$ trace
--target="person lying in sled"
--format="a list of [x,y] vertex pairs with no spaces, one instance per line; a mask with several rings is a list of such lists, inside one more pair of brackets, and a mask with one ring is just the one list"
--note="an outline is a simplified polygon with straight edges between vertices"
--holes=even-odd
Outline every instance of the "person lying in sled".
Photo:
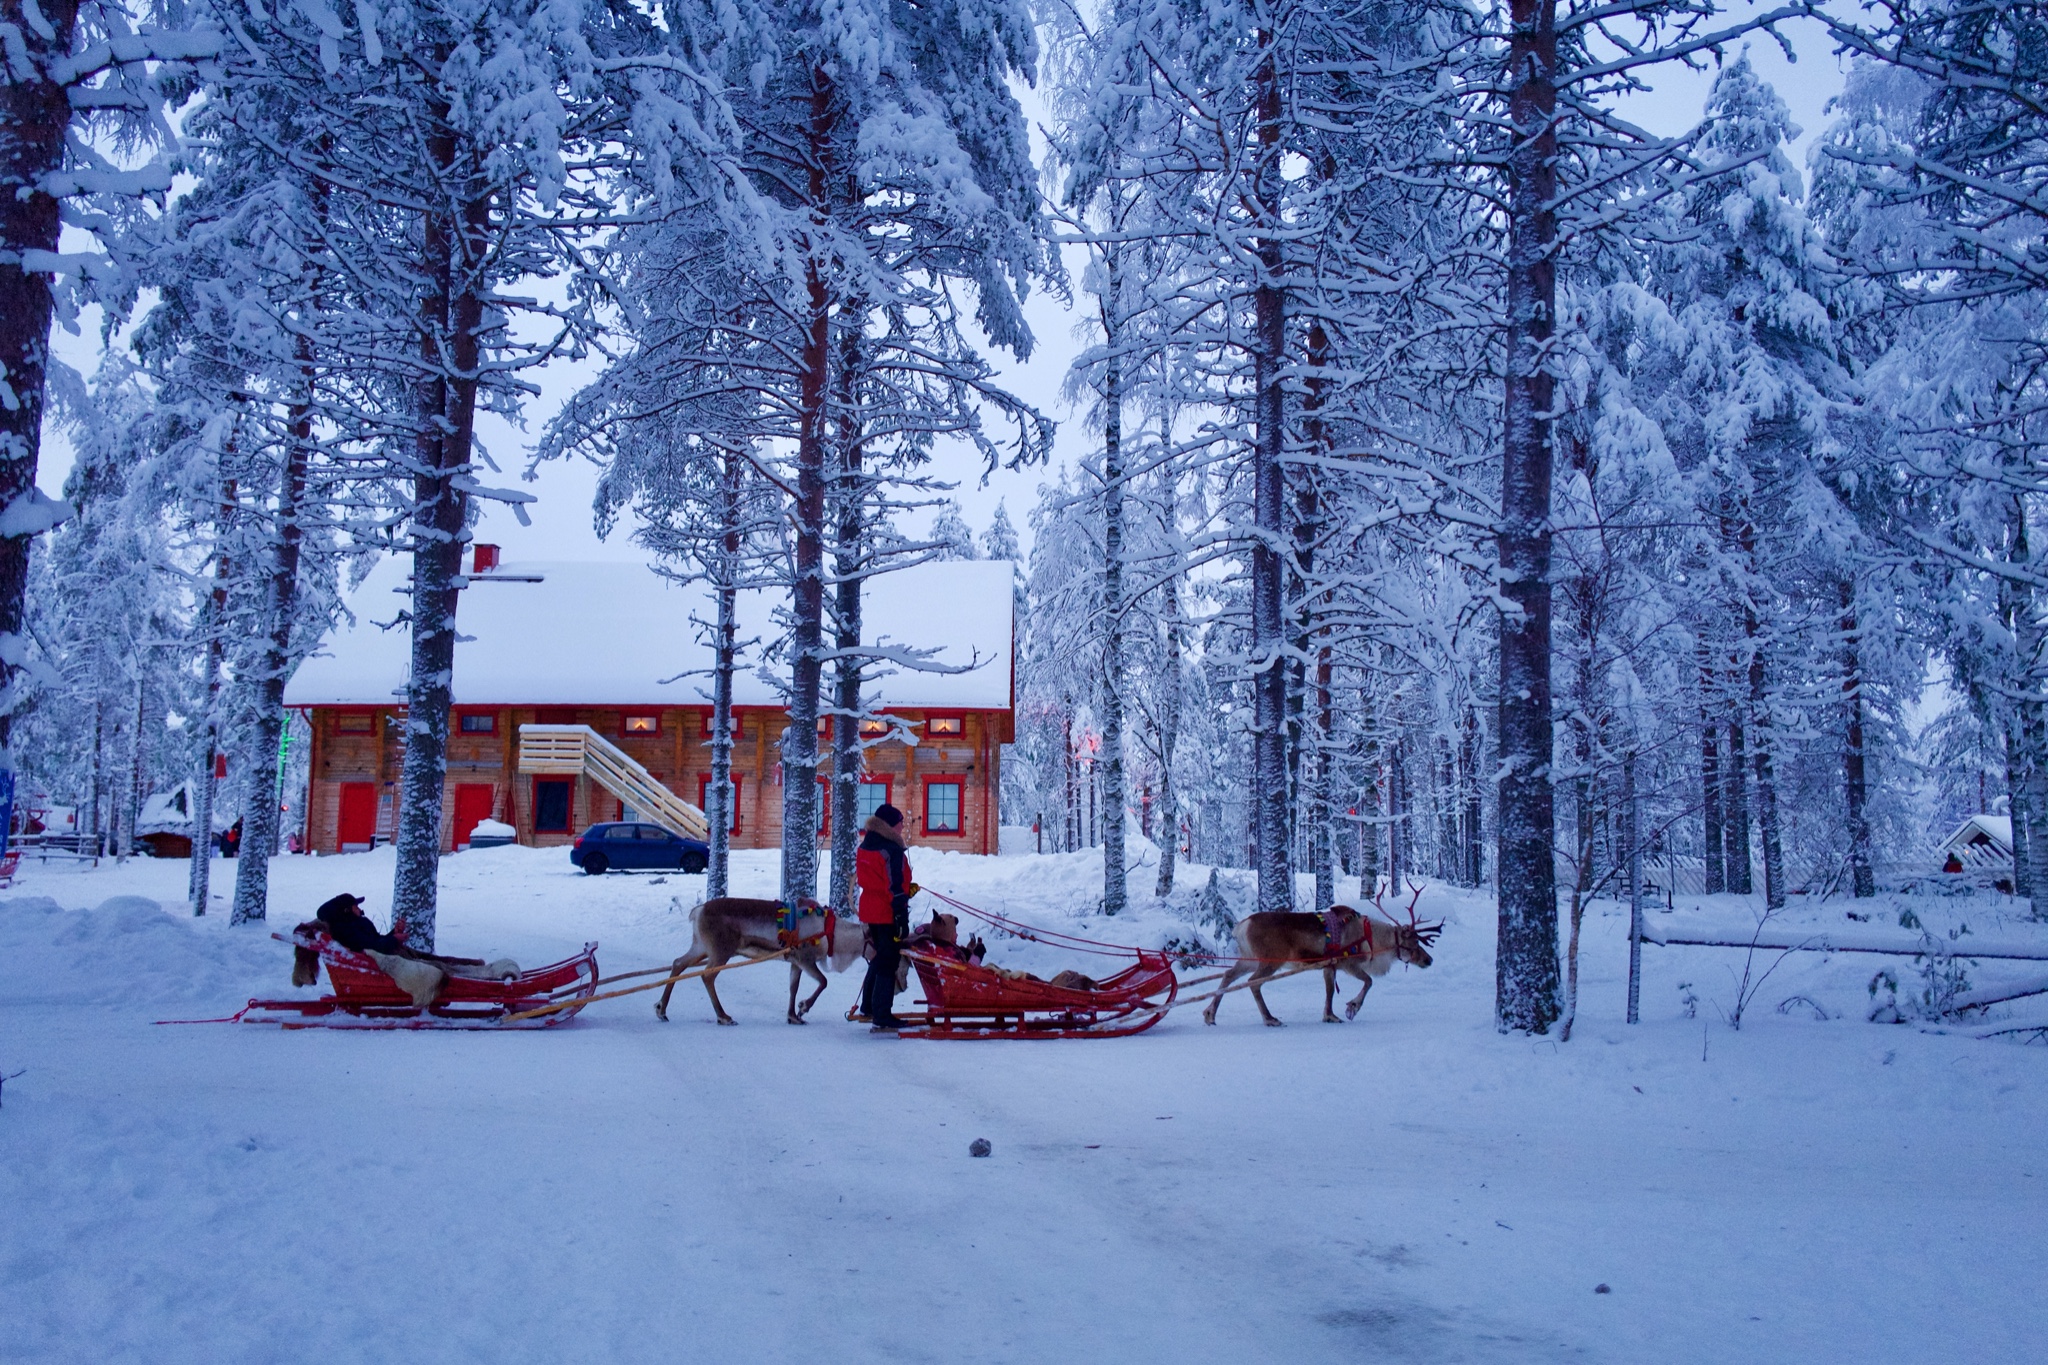
[[[519,965],[509,958],[488,962],[478,959],[447,958],[414,951],[395,935],[382,933],[362,910],[363,898],[345,893],[332,898],[317,908],[315,922],[340,946],[365,955],[411,997],[416,1007],[424,1008],[437,998],[450,975],[489,980],[507,980],[519,976]],[[318,954],[302,948],[295,953],[294,985],[312,985],[317,979]]]

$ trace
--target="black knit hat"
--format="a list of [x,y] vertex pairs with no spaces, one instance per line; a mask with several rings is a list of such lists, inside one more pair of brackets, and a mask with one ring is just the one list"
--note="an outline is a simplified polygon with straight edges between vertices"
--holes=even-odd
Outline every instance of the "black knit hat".
[[903,813],[897,808],[890,804],[884,803],[874,813],[876,818],[893,827],[900,826],[903,821]]

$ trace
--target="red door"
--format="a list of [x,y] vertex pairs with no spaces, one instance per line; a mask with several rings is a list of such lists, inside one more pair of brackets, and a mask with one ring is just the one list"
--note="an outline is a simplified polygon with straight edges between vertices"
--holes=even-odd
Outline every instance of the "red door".
[[352,846],[366,850],[374,841],[376,808],[376,786],[372,783],[342,783],[341,787],[338,842],[344,852]]
[[455,789],[454,815],[452,833],[452,845],[458,849],[468,846],[475,827],[479,822],[491,818],[495,799],[495,789],[493,784],[458,784]]

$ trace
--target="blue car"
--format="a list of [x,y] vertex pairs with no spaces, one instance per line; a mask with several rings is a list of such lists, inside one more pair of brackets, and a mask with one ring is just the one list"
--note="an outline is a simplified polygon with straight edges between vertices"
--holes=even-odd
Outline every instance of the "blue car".
[[570,852],[571,862],[592,876],[611,870],[658,870],[700,873],[709,865],[709,846],[702,841],[679,836],[657,825],[629,822],[610,822],[593,825],[576,838]]

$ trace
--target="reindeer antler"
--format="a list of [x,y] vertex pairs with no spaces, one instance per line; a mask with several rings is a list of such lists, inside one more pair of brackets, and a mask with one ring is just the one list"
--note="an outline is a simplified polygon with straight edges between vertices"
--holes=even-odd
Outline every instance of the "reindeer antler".
[[1444,927],[1443,919],[1427,925],[1418,921],[1417,912],[1420,897],[1423,891],[1423,886],[1412,881],[1407,884],[1413,894],[1407,910],[1409,926],[1420,943],[1425,947],[1432,946]]

